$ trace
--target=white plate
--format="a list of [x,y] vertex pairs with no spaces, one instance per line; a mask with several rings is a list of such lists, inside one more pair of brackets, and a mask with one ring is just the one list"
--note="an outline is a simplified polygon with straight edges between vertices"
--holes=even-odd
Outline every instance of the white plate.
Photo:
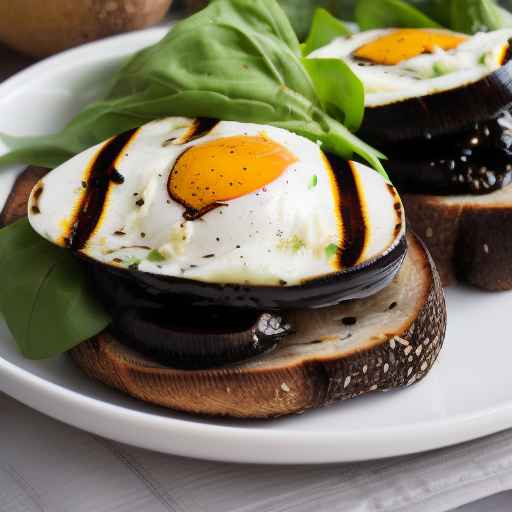
[[[5,326],[0,320],[0,390],[44,413],[80,428],[119,441],[164,452],[200,458],[228,461],[263,463],[326,463],[369,459],[413,453],[458,443],[512,427],[512,345],[509,340],[512,293],[490,294],[458,287],[448,293],[449,329],[444,350],[430,375],[421,383],[406,390],[368,396],[299,416],[266,422],[250,422],[197,419],[148,405],[125,396],[88,379],[65,356],[42,362],[27,361],[19,355]],[[61,126],[89,100],[104,90],[111,71],[128,54],[159,39],[165,32],[161,29],[154,29],[109,39],[72,50],[37,64],[0,85],[0,130],[18,134],[30,134],[54,131]],[[0,204],[4,199],[19,167],[0,173]]]

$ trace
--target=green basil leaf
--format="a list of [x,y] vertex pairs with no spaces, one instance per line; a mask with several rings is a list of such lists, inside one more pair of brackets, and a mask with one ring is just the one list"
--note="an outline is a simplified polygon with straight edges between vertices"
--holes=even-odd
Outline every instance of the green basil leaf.
[[305,39],[310,29],[311,21],[317,8],[322,8],[327,10],[335,16],[345,20],[353,20],[354,0],[280,0],[280,4],[286,13],[297,35],[301,41]]
[[437,28],[441,28],[440,24],[433,20],[416,8],[404,1],[400,0],[358,0],[356,5],[355,14],[356,20],[362,30],[368,30],[376,28],[393,27]]
[[490,31],[512,27],[512,14],[492,0],[450,0],[446,2],[450,9],[451,20],[450,27],[453,30],[472,34],[483,31]]
[[[286,16],[275,0],[216,0],[203,10],[180,22],[158,43],[137,53],[117,73],[112,90],[106,100],[94,103],[83,111],[59,134],[46,137],[6,139],[13,151],[0,159],[0,163],[19,161],[40,165],[52,162],[52,167],[69,157],[115,134],[165,116],[213,117],[228,120],[268,124],[289,129],[316,142],[320,141],[326,149],[348,158],[356,154],[370,162],[376,169],[383,172],[378,159],[380,154],[354,136],[338,121],[323,111],[312,80],[303,64],[298,40]],[[345,109],[343,119],[357,119],[361,105],[338,101],[338,107]],[[346,93],[340,88],[339,96]]]
[[340,59],[310,59],[306,58],[302,61],[313,81],[316,91],[324,110],[334,118],[343,120],[343,124],[351,131],[357,131],[361,125],[364,114],[364,88],[361,82],[354,74],[348,65]]
[[429,16],[443,26],[447,28],[451,26],[452,21],[451,4],[451,0],[424,0],[421,5],[421,7],[417,6]]
[[0,294],[0,309],[20,350],[25,357],[33,359],[42,359],[67,351],[81,342],[101,332],[110,322],[110,318],[89,292],[83,267],[70,253],[49,243],[33,231],[27,219],[23,219],[0,230],[0,279],[2,283]]
[[[357,0],[356,19],[363,30],[382,27],[397,27],[426,28],[443,26],[455,31],[473,34],[482,31],[490,31],[512,27],[512,14],[497,2],[493,0],[416,0],[409,2],[398,0]],[[512,3],[502,2],[508,7],[512,7]]]
[[351,35],[351,31],[346,25],[324,9],[320,8],[315,11],[310,32],[302,48],[303,55],[307,56],[315,50],[328,44],[337,37],[345,37]]

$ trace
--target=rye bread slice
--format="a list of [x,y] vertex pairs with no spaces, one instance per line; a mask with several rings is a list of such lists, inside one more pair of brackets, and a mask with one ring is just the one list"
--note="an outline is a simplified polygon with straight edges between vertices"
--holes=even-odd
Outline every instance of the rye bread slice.
[[90,376],[139,399],[173,409],[196,414],[251,418],[267,418],[300,412],[372,392],[408,386],[422,379],[432,367],[443,344],[446,325],[446,309],[441,284],[433,262],[421,242],[409,234],[409,251],[402,269],[390,286],[373,297],[321,310],[306,310],[289,313],[288,317],[297,332],[284,339],[274,351],[245,362],[211,370],[189,371],[165,367],[125,346],[107,331],[73,349],[70,353],[74,362]]
[[[434,363],[443,344],[446,327],[446,308],[440,280],[432,260],[422,243],[414,235],[408,234],[409,250],[402,269],[390,286],[371,298],[354,301],[328,309],[298,311],[288,315],[297,332],[286,338],[276,350],[243,363],[210,370],[190,371],[165,367],[128,348],[106,331],[76,347],[70,354],[75,363],[90,376],[135,397],[155,404],[190,413],[245,418],[267,418],[299,412],[371,392],[409,386],[425,377]],[[25,216],[30,190],[47,171],[41,168],[29,167],[18,178],[0,216],[3,225]]]
[[512,184],[502,189],[486,195],[441,196],[417,194],[405,194],[401,196],[404,204],[409,225],[425,242],[436,264],[444,286],[450,285],[459,280],[488,291],[500,291],[512,289]]

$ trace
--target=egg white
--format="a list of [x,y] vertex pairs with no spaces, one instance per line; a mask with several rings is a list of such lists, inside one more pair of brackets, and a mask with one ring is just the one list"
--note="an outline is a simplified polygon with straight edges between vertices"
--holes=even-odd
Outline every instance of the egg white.
[[[340,243],[339,211],[329,174],[326,169],[320,148],[310,141],[287,131],[269,126],[234,122],[220,122],[205,136],[184,144],[165,144],[169,139],[178,138],[192,125],[192,120],[184,118],[167,118],[147,124],[141,128],[116,163],[116,168],[124,178],[123,184],[112,186],[101,222],[81,252],[102,263],[127,268],[137,260],[139,271],[216,283],[241,283],[259,285],[294,284],[334,272],[332,258],[326,257],[326,246]],[[289,150],[297,159],[279,178],[259,190],[226,202],[228,206],[214,209],[195,221],[183,220],[184,207],[170,198],[167,188],[169,174],[177,159],[187,148],[219,138],[238,135],[259,135],[263,133]],[[33,213],[34,193],[29,202],[29,220],[36,231],[53,243],[63,246],[73,209],[84,190],[81,185],[87,167],[103,145],[103,143],[84,151],[48,174],[42,181],[43,192],[37,199],[38,214]],[[397,215],[394,197],[384,179],[373,170],[356,163],[354,168],[363,187],[369,237],[361,262],[386,252],[404,232],[396,233]],[[150,261],[148,257],[151,250],[157,250],[163,257],[163,261]]]
[[[362,63],[353,57],[353,53],[362,46],[386,35],[398,29],[380,29],[358,33],[345,38],[337,38],[327,45],[310,54],[308,58],[338,58],[344,60],[363,83],[366,94],[366,107],[376,107],[412,98],[429,95],[474,83],[500,68],[502,64],[501,59],[504,47],[512,36],[512,30],[508,29],[485,33],[479,33],[470,37],[455,49],[445,51],[439,48],[433,54],[422,54],[392,66]],[[463,35],[448,31],[442,31],[450,34]]]

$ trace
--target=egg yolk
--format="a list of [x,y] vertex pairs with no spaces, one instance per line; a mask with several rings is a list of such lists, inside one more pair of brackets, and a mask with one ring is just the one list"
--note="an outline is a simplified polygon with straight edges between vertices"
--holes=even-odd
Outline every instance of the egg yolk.
[[437,47],[444,50],[450,50],[456,48],[467,39],[465,36],[433,30],[409,29],[401,29],[388,34],[360,47],[354,52],[354,56],[359,59],[382,65],[395,65],[422,54],[433,53]]
[[186,208],[185,218],[194,219],[227,201],[254,192],[277,179],[297,158],[283,146],[263,135],[256,136],[235,136],[222,138],[194,146],[185,151],[177,161],[171,172],[168,183],[168,191],[171,197]]

